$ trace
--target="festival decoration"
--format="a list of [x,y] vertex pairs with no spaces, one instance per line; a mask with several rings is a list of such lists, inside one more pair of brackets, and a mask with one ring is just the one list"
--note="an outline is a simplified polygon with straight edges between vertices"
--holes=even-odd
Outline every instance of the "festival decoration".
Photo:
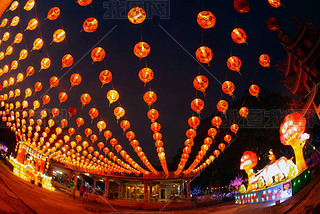
[[280,0],[268,0],[269,3],[272,7],[277,8],[281,6]]
[[129,11],[127,16],[129,21],[134,24],[141,24],[146,18],[146,13],[142,8],[138,7],[135,7],[133,8]]
[[247,0],[234,0],[234,7],[237,12],[241,13],[245,13],[249,12],[249,4]]
[[208,79],[204,76],[202,75],[200,75],[196,77],[193,82],[193,85],[195,89],[200,91],[204,93],[205,93],[205,91],[207,88],[209,84],[209,83]]
[[216,22],[216,19],[214,15],[209,11],[204,11],[200,12],[197,16],[197,21],[200,26],[205,29],[213,28]]
[[51,43],[50,44],[54,43],[53,42],[57,43],[61,43],[65,39],[66,35],[65,31],[63,29],[59,29],[55,31],[53,35],[53,39]]
[[153,71],[149,68],[144,68],[140,70],[139,73],[139,77],[140,79],[144,84],[145,85],[153,79],[154,75]]
[[83,30],[86,32],[90,33],[94,32],[97,28],[98,27],[98,23],[97,19],[96,19],[92,17],[88,18],[84,21],[83,26]]
[[141,42],[137,43],[134,47],[134,51],[133,49],[135,55],[138,57],[139,57],[139,59],[147,57],[150,53],[150,46],[145,42]]
[[258,101],[259,99],[258,100],[259,91],[259,87],[256,85],[254,84],[250,86],[249,91],[250,95],[255,96],[253,97],[257,97]]
[[223,93],[227,94],[233,97],[233,93],[235,89],[235,87],[233,83],[234,82],[229,81],[225,81],[222,85],[222,89]]
[[245,31],[243,29],[239,28],[236,28],[232,31],[231,36],[231,37],[235,43],[240,44],[244,43],[247,44],[246,39],[247,41],[247,36]]
[[77,3],[81,6],[86,6],[92,3],[92,0],[77,0]]
[[237,57],[236,56],[232,56],[228,58],[227,62],[227,66],[230,70],[235,71],[239,73],[241,75],[240,71],[241,65],[241,60]]
[[274,18],[273,17],[269,17],[267,20],[267,25],[270,30],[275,31],[279,30],[279,26],[278,21]]
[[266,54],[262,54],[259,58],[259,62],[261,66],[269,68],[270,66],[270,57]]
[[207,66],[210,66],[209,62],[211,61],[213,57],[213,53],[211,49],[210,48],[205,46],[201,46],[201,47],[197,49],[196,54],[196,56],[197,60],[201,63],[205,63],[209,65]]
[[98,62],[102,61],[105,57],[105,53],[104,49],[100,47],[97,47],[93,49],[91,53],[91,57],[93,61],[92,63],[97,62]]

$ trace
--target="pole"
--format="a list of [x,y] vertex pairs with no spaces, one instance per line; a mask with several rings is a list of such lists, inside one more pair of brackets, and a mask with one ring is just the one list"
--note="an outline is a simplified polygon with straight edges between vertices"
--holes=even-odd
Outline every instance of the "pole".
[[110,178],[106,177],[105,184],[105,196],[107,199],[109,192],[109,179]]
[[148,202],[148,195],[147,182],[148,181],[144,180],[144,200],[142,201],[147,202]]

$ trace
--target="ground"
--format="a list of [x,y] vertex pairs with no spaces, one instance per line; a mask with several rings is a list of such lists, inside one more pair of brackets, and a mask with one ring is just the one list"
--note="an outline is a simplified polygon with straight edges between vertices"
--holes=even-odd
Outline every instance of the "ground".
[[[159,213],[159,211],[151,211],[157,206],[153,203],[147,204],[114,200],[108,201],[103,198],[99,198],[95,201],[79,198],[74,199],[71,195],[58,191],[49,191],[34,185],[21,179],[13,174],[4,163],[0,161],[0,213],[40,213],[57,213],[61,214],[66,213],[130,213]],[[209,213],[270,213],[274,214],[281,213],[320,213],[320,178],[319,169],[315,169],[312,182],[310,182],[306,187],[293,197],[284,202],[279,205],[274,205],[274,202],[243,205],[236,205],[232,202],[222,203],[206,207],[192,207],[193,205],[190,201],[183,204],[172,203],[164,208],[161,213],[181,214],[192,213],[198,214]],[[178,206],[182,206],[181,210],[177,210]],[[173,211],[167,211],[167,209],[176,209]],[[138,208],[148,209],[150,210],[142,210]],[[161,204],[162,207],[167,204]]]

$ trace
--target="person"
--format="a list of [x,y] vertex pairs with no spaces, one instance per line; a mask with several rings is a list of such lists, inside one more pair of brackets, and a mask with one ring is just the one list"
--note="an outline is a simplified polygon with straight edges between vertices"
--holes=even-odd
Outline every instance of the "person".
[[82,186],[81,186],[79,190],[80,192],[80,196],[82,197],[84,193],[84,190]]

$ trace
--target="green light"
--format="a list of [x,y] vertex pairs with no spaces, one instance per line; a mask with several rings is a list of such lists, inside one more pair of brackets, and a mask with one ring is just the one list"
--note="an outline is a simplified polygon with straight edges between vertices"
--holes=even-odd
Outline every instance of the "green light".
[[296,183],[296,182],[294,182],[293,184],[295,187]]
[[299,178],[298,183],[300,183],[300,179]]

